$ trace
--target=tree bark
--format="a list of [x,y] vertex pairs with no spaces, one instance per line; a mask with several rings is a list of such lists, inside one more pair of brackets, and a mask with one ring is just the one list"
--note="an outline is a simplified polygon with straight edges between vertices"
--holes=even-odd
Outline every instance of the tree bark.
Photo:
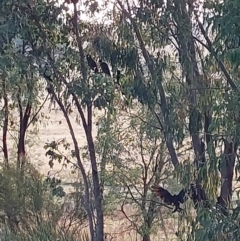
[[223,208],[227,208],[228,205],[232,198],[232,185],[236,156],[237,148],[237,144],[232,141],[230,141],[224,140],[224,152],[222,157],[221,166],[221,187],[220,196],[218,199],[218,204],[220,204]]
[[[203,85],[202,80],[200,77],[200,73],[198,67],[194,42],[192,30],[192,24],[190,14],[187,10],[187,6],[185,1],[174,0],[174,8],[169,4],[168,6],[172,13],[175,21],[177,25],[178,33],[177,37],[179,45],[179,57],[180,55],[182,60],[181,63],[183,72],[186,77],[186,81],[189,87],[189,98],[188,96],[189,101],[190,117],[191,117],[191,112],[197,112],[198,101],[197,97],[198,87]],[[196,163],[198,171],[202,165],[203,161],[202,156],[202,142],[199,134],[200,126],[198,126],[194,131],[190,132],[192,139],[195,156]],[[190,126],[195,126],[193,125],[197,124],[192,122],[191,118],[189,119]],[[197,182],[201,182],[200,176],[197,177]]]
[[160,106],[163,114],[164,122],[164,127],[163,129],[167,147],[170,155],[171,156],[171,160],[175,168],[179,165],[179,161],[173,143],[173,136],[171,132],[168,127],[169,123],[170,123],[166,98],[164,89],[162,83],[159,83],[154,66],[154,63],[148,52],[146,48],[139,29],[135,21],[132,17],[130,13],[124,7],[121,1],[117,0],[118,3],[121,9],[126,16],[131,22],[139,44],[144,58],[146,62],[147,66],[152,78],[155,83],[158,83],[158,87],[160,96],[160,101],[161,105]]
[[9,112],[8,99],[6,91],[6,84],[5,79],[1,80],[3,81],[2,85],[3,89],[4,109],[4,114],[3,131],[3,147],[4,161],[7,167],[9,165],[8,158],[8,152],[7,139],[7,135],[9,119]]
[[[83,165],[81,159],[79,150],[79,146],[73,129],[71,122],[65,109],[64,106],[57,96],[55,92],[52,89],[52,93],[54,97],[54,98],[58,104],[62,111],[67,122],[70,133],[73,141],[75,153],[77,160],[78,165],[82,175],[85,189],[85,207],[87,212],[89,225],[90,232],[91,238],[92,241],[96,240],[94,229],[93,216],[94,215],[91,209],[90,199],[89,186],[88,179]],[[73,98],[77,106],[78,106],[79,112],[83,114],[81,107],[75,95],[73,95]],[[84,122],[85,120],[85,116],[83,120]]]
[[145,234],[143,237],[142,241],[151,241],[150,236],[149,234]]
[[[95,148],[92,135],[92,105],[90,104],[87,109],[87,113],[88,117],[87,122],[83,121],[83,124],[87,140],[91,163],[94,192],[95,206],[97,214],[97,218],[96,237],[96,241],[104,241],[104,220],[103,215],[102,200],[101,187],[98,170],[97,165],[96,155]],[[82,120],[85,120],[85,118],[82,118]],[[80,115],[83,114],[81,111]]]
[[18,101],[19,108],[20,122],[19,130],[18,147],[17,155],[18,157],[17,165],[20,169],[21,168],[24,166],[26,160],[25,141],[25,136],[31,112],[32,106],[32,105],[29,100],[24,113],[23,114],[22,102],[21,104],[20,93],[20,88],[19,86]]

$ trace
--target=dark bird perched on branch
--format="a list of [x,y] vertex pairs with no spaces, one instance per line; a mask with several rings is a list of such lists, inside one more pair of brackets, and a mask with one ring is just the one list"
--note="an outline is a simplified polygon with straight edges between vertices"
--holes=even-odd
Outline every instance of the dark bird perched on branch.
[[105,73],[105,74],[110,76],[111,77],[110,71],[108,66],[107,63],[103,62],[102,62],[101,58],[99,61],[100,65],[101,68],[103,73]]
[[89,67],[96,73],[98,73],[98,70],[96,62],[95,62],[91,56],[92,55],[87,54],[86,57]]
[[162,199],[164,203],[168,205],[172,205],[176,207],[175,208],[173,211],[173,213],[177,211],[179,212],[183,209],[181,208],[180,207],[180,203],[184,203],[186,199],[186,193],[185,189],[182,189],[176,196],[175,194],[173,195],[168,192],[169,191],[159,186],[152,186],[151,189],[153,193],[161,199]]
[[45,63],[45,69],[43,74],[44,78],[45,78],[49,81],[52,82],[53,81],[51,77],[52,75],[51,71],[50,71],[48,63]]

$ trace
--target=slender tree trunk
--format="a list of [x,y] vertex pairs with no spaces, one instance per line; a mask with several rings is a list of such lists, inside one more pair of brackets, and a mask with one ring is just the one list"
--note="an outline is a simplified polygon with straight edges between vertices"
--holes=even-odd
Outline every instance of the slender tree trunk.
[[4,114],[3,131],[3,147],[4,161],[7,167],[9,165],[8,158],[8,152],[7,139],[7,135],[9,119],[8,99],[6,91],[6,84],[5,79],[1,80],[3,81],[2,85],[3,89],[4,109]]
[[144,216],[144,222],[143,224],[145,228],[147,231],[148,232],[144,232],[144,234],[142,238],[142,241],[151,241],[150,236],[150,231],[152,224],[152,223],[154,219],[154,212],[156,204],[153,199],[155,197],[152,197],[146,216],[145,218]]
[[234,170],[235,162],[236,158],[237,144],[232,141],[230,142],[226,140],[224,140],[224,153],[222,158],[221,167],[221,187],[220,196],[218,200],[218,202],[223,208],[227,208],[228,205],[232,198],[232,185]]
[[[154,200],[156,199],[155,195],[153,195],[150,201],[148,208],[146,206],[147,192],[150,182],[150,180],[148,183],[144,183],[144,192],[142,200],[142,212],[147,214],[144,217],[144,224],[143,222],[144,227],[146,227],[147,232],[144,233],[142,241],[151,241],[150,234],[150,230],[152,226],[154,219],[154,214],[156,211],[156,206],[157,202]],[[154,185],[159,185],[160,181],[160,175],[163,169],[164,165],[163,159],[161,155],[160,156],[159,161],[160,162],[156,163],[155,173],[154,174],[155,178]],[[164,231],[166,237],[164,238],[167,238],[167,236],[163,221],[162,216],[161,210],[159,210],[162,224],[162,228]],[[163,149],[163,145],[161,145],[161,150],[164,151]],[[147,179],[146,177],[145,180]]]
[[96,155],[95,148],[92,135],[92,107],[90,104],[88,107],[88,124],[85,129],[86,137],[87,137],[88,147],[90,155],[91,164],[92,170],[92,174],[94,190],[95,206],[97,214],[97,224],[96,237],[96,241],[104,241],[104,220],[103,216],[102,199],[101,189],[99,175],[97,165]]
[[145,234],[143,237],[142,241],[151,241],[150,236],[149,234]]
[[18,167],[23,167],[25,163],[26,159],[25,142],[25,137],[27,129],[28,123],[29,120],[32,107],[30,103],[27,104],[24,115],[23,116],[23,112],[22,107],[20,102],[20,126],[18,144]]
[[[18,158],[17,162],[17,166],[21,168],[23,172],[23,167],[26,161],[25,141],[25,136],[28,126],[28,124],[32,108],[32,102],[31,98],[32,92],[32,87],[28,81],[29,77],[28,74],[21,75],[21,77],[27,81],[27,86],[29,95],[30,95],[28,99],[27,105],[25,109],[25,111],[23,111],[23,108],[21,99],[20,94],[21,96],[21,88],[22,87],[18,86],[18,92],[17,96],[19,108],[20,121],[19,122],[20,124],[19,129],[18,148],[18,152],[17,154]],[[25,51],[26,43],[27,42],[23,41],[22,49],[22,53],[23,57],[25,55]],[[30,77],[31,79],[33,78],[33,74],[31,71]]]
[[[92,211],[90,201],[89,184],[87,176],[80,156],[79,147],[73,128],[67,112],[66,111],[63,104],[59,99],[54,91],[52,89],[52,93],[55,99],[62,111],[67,122],[68,126],[73,142],[78,165],[83,178],[85,190],[85,207],[87,212],[89,225],[90,233],[91,237],[91,241],[95,241],[96,239],[94,229],[94,223],[93,221],[94,215]],[[75,102],[79,112],[82,118],[83,123],[87,122],[86,121],[81,107],[75,95],[73,93],[73,98]]]
[[[194,127],[194,130],[190,132],[192,138],[193,146],[195,154],[196,163],[198,170],[202,165],[202,143],[199,135],[200,127],[198,123],[202,121],[200,119],[199,121],[197,111],[200,115],[197,108],[198,102],[197,96],[198,88],[203,85],[197,63],[195,47],[193,37],[192,28],[192,24],[190,16],[191,13],[188,12],[186,2],[177,0],[174,0],[175,9],[172,12],[174,19],[177,24],[178,28],[178,35],[176,35],[178,39],[179,49],[179,56],[181,56],[181,63],[183,71],[186,77],[186,81],[189,87],[189,101],[190,117],[189,121],[190,125],[190,129]],[[200,177],[198,177],[198,182],[200,181]],[[168,7],[172,10],[171,6]],[[195,118],[190,119],[194,116]]]
[[116,0],[125,15],[128,17],[132,24],[141,50],[144,58],[147,64],[148,69],[154,82],[158,83],[158,87],[160,96],[160,101],[161,105],[160,105],[164,118],[163,116],[164,120],[163,126],[160,122],[158,115],[157,117],[157,121],[158,119],[159,123],[163,128],[164,135],[169,153],[171,157],[171,160],[175,168],[178,166],[179,162],[173,143],[173,135],[170,130],[169,125],[170,121],[169,119],[168,108],[164,89],[162,84],[159,80],[158,82],[159,77],[157,76],[153,60],[149,55],[149,54],[146,48],[140,31],[136,22],[134,18],[132,18],[131,13],[127,11],[124,7],[124,6],[120,0]]
[[97,216],[96,237],[96,241],[103,241],[104,239],[104,221],[103,214],[102,199],[101,186],[97,165],[96,154],[92,133],[92,105],[90,104],[88,105],[87,110],[87,121],[86,119],[80,104],[76,97],[76,96],[73,95],[73,97],[79,113],[81,117],[85,133],[87,140],[88,148],[90,156],[92,172],[93,183],[94,189],[94,195],[95,205]]
[[[92,174],[94,190],[95,205],[97,214],[97,224],[96,237],[96,241],[103,241],[104,239],[104,223],[103,216],[102,199],[100,182],[99,175],[97,168],[97,165],[95,148],[92,135],[92,106],[93,105],[89,104],[87,110],[88,115],[87,122],[87,124],[85,118],[82,112],[80,110],[80,113],[83,123],[86,136],[87,139],[90,156],[92,170]],[[78,28],[78,19],[77,2],[74,2],[74,19],[73,17],[74,28],[76,36],[78,47],[80,59],[80,64],[83,77],[84,81],[87,81],[87,70],[85,66],[84,59],[84,53],[82,45],[82,41]],[[78,106],[78,111],[79,109],[79,104]]]

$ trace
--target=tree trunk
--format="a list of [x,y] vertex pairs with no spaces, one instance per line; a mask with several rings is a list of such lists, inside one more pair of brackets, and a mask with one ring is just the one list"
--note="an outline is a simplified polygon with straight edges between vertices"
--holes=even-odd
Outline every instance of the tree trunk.
[[143,237],[142,241],[151,241],[150,236],[149,234],[145,234]]
[[90,104],[88,105],[87,110],[87,122],[79,102],[78,101],[74,95],[73,95],[77,108],[81,117],[85,133],[87,140],[88,148],[90,156],[92,172],[92,176],[94,189],[94,194],[95,206],[97,215],[96,236],[96,241],[104,241],[104,222],[103,213],[102,202],[101,185],[98,171],[97,164],[95,148],[93,140],[92,131],[92,105]]
[[104,241],[104,224],[103,213],[102,202],[101,187],[98,170],[97,165],[95,148],[92,135],[92,105],[88,106],[88,121],[87,126],[84,127],[86,136],[87,138],[88,148],[90,155],[91,164],[92,170],[92,176],[93,180],[94,192],[95,206],[97,214],[97,218],[96,237],[96,241]]
[[21,103],[19,103],[20,115],[20,126],[18,144],[18,167],[23,167],[25,163],[26,156],[25,145],[25,136],[27,128],[30,115],[32,106],[30,105],[32,104],[28,103],[26,108],[25,111],[24,116],[23,113]]
[[[144,227],[147,227],[147,232],[145,232],[143,236],[142,241],[150,241],[150,230],[152,226],[154,219],[154,214],[156,211],[157,202],[155,200],[155,195],[152,196],[149,204],[148,208],[146,207],[147,193],[148,188],[150,183],[145,183],[144,186],[144,193],[142,203],[142,212],[146,213],[146,215],[144,217],[144,224],[143,222]],[[159,161],[156,165],[155,174],[155,178],[154,185],[159,185],[161,177],[160,179],[160,176],[162,175],[156,175],[158,174],[156,173],[161,174],[162,170],[163,170],[164,164],[162,157],[161,158],[160,156]],[[160,212],[162,225],[162,229],[163,229],[165,234],[165,238],[167,238],[167,236],[166,229],[165,229],[162,217],[161,210]]]
[[[191,13],[187,11],[187,6],[185,1],[174,0],[174,4],[175,6],[174,11],[169,1],[168,6],[173,15],[173,17],[177,25],[178,30],[178,34],[176,34],[177,41],[179,46],[179,54],[181,61],[180,61],[184,75],[186,76],[186,81],[189,87],[189,93],[188,100],[189,98],[190,118],[192,113],[194,114],[198,111],[197,108],[198,102],[197,97],[198,87],[202,85],[202,79],[200,78],[200,74],[197,63],[196,54],[193,36],[192,30]],[[194,131],[190,131],[192,139],[197,167],[201,166],[201,141],[199,133],[200,126],[197,126]],[[192,123],[191,117],[189,121],[191,126],[193,126],[197,123]]]
[[226,209],[228,205],[232,198],[232,185],[234,170],[235,162],[236,158],[237,144],[232,141],[230,141],[224,140],[224,152],[222,157],[221,166],[221,188],[220,195],[218,199],[218,204],[220,204],[223,209]]
[[[66,120],[73,142],[76,156],[77,160],[78,166],[83,177],[85,192],[85,208],[87,212],[89,225],[90,233],[91,237],[91,241],[94,241],[95,239],[94,225],[93,218],[94,220],[94,215],[91,208],[90,198],[89,187],[88,178],[81,160],[78,142],[77,141],[72,125],[67,112],[63,104],[57,96],[55,92],[53,91],[52,93],[55,99],[62,111]],[[78,110],[80,114],[85,128],[86,122],[82,109],[78,100],[74,94],[72,94],[74,100]]]
[[150,232],[149,232],[152,225],[152,223],[154,219],[154,211],[156,206],[156,202],[154,202],[153,198],[154,198],[153,196],[150,202],[150,205],[149,205],[146,217],[144,217],[144,224],[143,222],[144,227],[148,227],[146,228],[147,232],[145,232],[143,236],[142,241],[151,241],[150,236]]
[[3,131],[3,145],[4,161],[7,167],[9,164],[8,159],[8,155],[7,138],[8,125],[9,119],[8,99],[6,91],[6,83],[4,78],[2,81],[3,92],[4,106],[4,114]]
[[97,164],[96,160],[95,149],[94,144],[92,138],[92,134],[88,132],[87,136],[90,155],[92,170],[92,174],[94,190],[95,204],[97,215],[97,224],[96,237],[96,241],[103,241],[104,235],[104,226],[103,215],[102,202],[102,198],[100,184],[99,176],[97,168]]

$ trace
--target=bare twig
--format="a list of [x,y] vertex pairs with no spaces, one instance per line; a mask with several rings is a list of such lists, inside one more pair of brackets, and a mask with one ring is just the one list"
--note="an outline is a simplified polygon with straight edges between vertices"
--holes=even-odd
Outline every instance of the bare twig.
[[[124,200],[121,206],[121,211],[124,215],[126,219],[130,222],[132,226],[134,226],[137,231],[138,229],[138,228],[135,222],[132,221],[129,217],[124,210],[124,206],[125,202]],[[126,200],[128,193],[127,191],[125,198],[125,200]]]
[[32,118],[29,122],[27,126],[27,129],[30,125],[34,120],[37,116],[44,106],[49,96],[49,94],[48,94],[42,104],[39,108],[37,112],[34,114]]
[[210,53],[210,49],[209,46],[208,46],[204,43],[198,38],[195,36],[193,36],[194,40],[196,40],[198,42],[208,50],[209,50]]
[[142,121],[144,123],[154,128],[161,130],[163,130],[162,128],[162,124],[161,127],[156,126],[148,122],[138,115],[137,115],[133,113],[131,113],[131,117],[135,117]]

